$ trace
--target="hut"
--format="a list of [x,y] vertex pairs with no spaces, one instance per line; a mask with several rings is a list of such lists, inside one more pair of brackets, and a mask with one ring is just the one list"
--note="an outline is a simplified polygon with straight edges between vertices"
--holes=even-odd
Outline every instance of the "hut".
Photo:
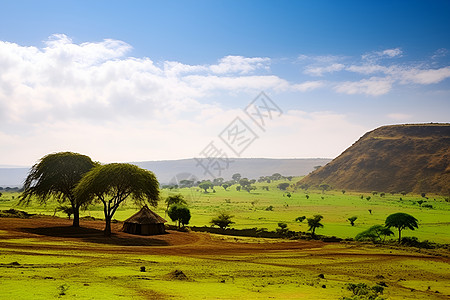
[[144,206],[141,210],[126,220],[125,219],[122,231],[132,234],[143,235],[148,235],[165,234],[165,227],[163,223],[168,222],[154,212],[149,209],[148,206]]

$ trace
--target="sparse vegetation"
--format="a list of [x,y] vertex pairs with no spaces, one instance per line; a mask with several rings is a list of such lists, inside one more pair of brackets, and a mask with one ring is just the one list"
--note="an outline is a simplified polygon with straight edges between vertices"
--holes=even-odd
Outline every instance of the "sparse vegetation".
[[217,226],[223,230],[228,227],[235,222],[232,221],[233,216],[231,214],[224,212],[220,212],[217,217],[214,217],[211,221],[210,223]]
[[357,217],[355,216],[348,218],[349,223],[350,221],[351,226],[354,226],[354,223],[357,219]]
[[406,229],[410,229],[413,230],[418,227],[418,220],[412,216],[408,214],[404,213],[394,213],[396,214],[392,214],[387,217],[385,223],[386,227],[391,228],[389,227],[394,227],[398,229],[398,241],[400,244],[401,238],[401,234],[402,230]]
[[324,227],[322,223],[319,222],[323,219],[323,216],[321,215],[314,215],[313,218],[308,218],[307,220],[309,228],[308,230],[311,231],[311,234],[314,238],[315,234],[315,230],[318,228],[320,228]]

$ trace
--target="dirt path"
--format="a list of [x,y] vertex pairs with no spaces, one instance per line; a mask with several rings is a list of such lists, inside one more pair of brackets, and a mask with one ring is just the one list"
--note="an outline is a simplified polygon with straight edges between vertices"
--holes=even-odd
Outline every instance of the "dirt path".
[[[81,228],[70,227],[72,221],[58,218],[44,217],[42,218],[23,219],[11,218],[0,218],[0,241],[10,239],[38,239],[39,247],[45,249],[53,249],[76,250],[81,247],[85,250],[100,252],[117,252],[175,255],[215,255],[249,253],[285,250],[298,250],[324,247],[324,243],[319,241],[278,241],[260,239],[257,243],[253,242],[249,243],[235,242],[231,239],[227,241],[206,233],[191,232],[187,233],[168,230],[168,234],[152,236],[139,236],[121,232],[121,223],[112,224],[113,237],[104,237],[102,231],[104,224],[100,221],[80,221]],[[25,245],[15,245],[15,247],[29,247]],[[77,246],[76,242],[83,242],[83,245]],[[34,248],[38,245],[34,244],[29,246]],[[90,247],[85,247],[88,242]],[[48,242],[58,242],[53,244]]]

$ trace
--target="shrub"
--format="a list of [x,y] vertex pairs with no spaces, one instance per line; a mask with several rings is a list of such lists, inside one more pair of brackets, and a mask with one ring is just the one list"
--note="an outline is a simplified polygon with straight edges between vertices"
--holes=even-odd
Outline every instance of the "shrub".
[[359,297],[355,299],[366,299],[373,300],[377,299],[378,295],[383,293],[384,289],[382,286],[376,285],[372,287],[371,287],[364,283],[360,283],[356,284],[352,283],[348,283],[350,284],[347,284],[347,290],[352,291],[353,295]]
[[348,218],[348,220],[351,224],[351,226],[354,226],[354,223],[357,219],[357,217],[355,216]]
[[213,218],[210,223],[219,227],[223,230],[227,227],[234,223],[231,219],[233,216],[225,212],[220,212],[217,217]]

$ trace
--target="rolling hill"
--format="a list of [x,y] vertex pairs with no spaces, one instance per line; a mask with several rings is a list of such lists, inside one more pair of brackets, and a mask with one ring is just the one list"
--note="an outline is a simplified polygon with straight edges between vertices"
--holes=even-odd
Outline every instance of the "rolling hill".
[[414,124],[383,126],[367,133],[339,156],[326,165],[310,174],[299,182],[298,185],[305,184],[312,186],[317,186],[323,183],[329,184],[333,189],[341,189],[359,191],[399,192],[428,193],[434,193],[446,195],[450,195],[450,124]]

